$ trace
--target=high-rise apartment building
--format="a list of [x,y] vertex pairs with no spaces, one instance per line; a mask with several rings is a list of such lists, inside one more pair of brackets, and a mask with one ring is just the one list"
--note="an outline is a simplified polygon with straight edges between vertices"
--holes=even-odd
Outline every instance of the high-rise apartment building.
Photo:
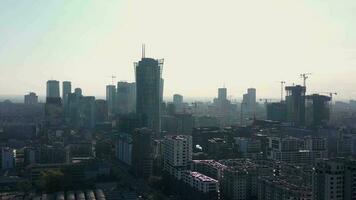
[[53,98],[60,98],[60,92],[59,85],[59,81],[55,80],[48,80],[47,82],[46,95],[47,99],[48,97]]
[[115,85],[107,85],[106,88],[106,99],[108,107],[108,112],[109,120],[115,113],[116,96],[116,89]]
[[30,92],[30,93],[24,96],[24,103],[27,105],[36,105],[38,102],[38,95],[37,97],[36,93]]
[[356,199],[356,160],[345,159],[341,158],[337,158],[333,159],[327,159],[319,160],[315,166],[313,177],[313,200],[344,200],[348,199],[352,200]]
[[295,126],[304,126],[305,124],[305,95],[306,87],[298,85],[294,86],[288,86],[285,88],[287,93],[286,99],[287,113],[287,121],[291,123]]
[[181,175],[182,171],[187,170],[188,166],[192,159],[192,137],[188,135],[168,135],[170,136],[165,136],[163,143],[163,150],[164,170],[166,171],[173,176],[174,176],[178,179],[181,179]]
[[69,81],[63,81],[62,84],[62,98],[64,107],[66,107],[68,104],[68,93],[69,95],[72,91],[71,82]]
[[125,114],[134,112],[136,108],[136,83],[122,82],[118,82],[117,85],[117,92],[116,96],[117,110],[119,114]]

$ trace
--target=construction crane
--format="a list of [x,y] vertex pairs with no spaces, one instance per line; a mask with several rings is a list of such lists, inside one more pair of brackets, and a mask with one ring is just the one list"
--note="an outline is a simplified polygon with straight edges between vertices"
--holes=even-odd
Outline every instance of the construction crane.
[[280,82],[281,86],[281,101],[283,101],[283,97],[284,85],[286,82],[284,81],[282,81]]
[[112,75],[108,77],[111,78],[112,85],[114,85],[114,83],[116,76]]
[[306,87],[306,81],[309,77],[309,76],[313,74],[309,73],[302,73],[304,74],[300,74],[300,76],[303,80],[303,86]]
[[321,92],[319,93],[328,94],[329,95],[331,99],[332,99],[334,95],[338,95],[338,93],[334,92]]

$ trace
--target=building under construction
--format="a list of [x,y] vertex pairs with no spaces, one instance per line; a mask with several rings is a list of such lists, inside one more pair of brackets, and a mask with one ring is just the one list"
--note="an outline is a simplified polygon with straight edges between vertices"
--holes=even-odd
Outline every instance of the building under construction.
[[290,122],[292,125],[297,126],[304,126],[305,124],[305,97],[306,87],[304,86],[297,85],[295,86],[289,86],[285,87],[286,92],[287,92],[286,96],[287,116],[287,122]]
[[328,123],[330,116],[330,105],[331,97],[323,95],[315,94],[311,95],[307,95],[306,98],[306,123],[307,125],[318,126],[326,125]]

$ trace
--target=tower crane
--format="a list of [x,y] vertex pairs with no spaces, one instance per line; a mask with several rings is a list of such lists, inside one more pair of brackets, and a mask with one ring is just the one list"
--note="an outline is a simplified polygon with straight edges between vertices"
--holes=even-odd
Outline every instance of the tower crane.
[[332,99],[334,95],[338,95],[338,93],[336,92],[321,92],[319,93],[328,94],[329,95],[331,99]]
[[281,101],[283,101],[283,97],[284,85],[286,82],[284,81],[282,81],[280,82],[281,86]]
[[306,87],[306,81],[309,77],[309,76],[313,74],[309,73],[302,73],[304,74],[300,74],[300,76],[303,80],[303,86]]
[[117,76],[112,75],[108,77],[111,78],[112,84],[113,85],[114,85],[114,81],[116,77]]

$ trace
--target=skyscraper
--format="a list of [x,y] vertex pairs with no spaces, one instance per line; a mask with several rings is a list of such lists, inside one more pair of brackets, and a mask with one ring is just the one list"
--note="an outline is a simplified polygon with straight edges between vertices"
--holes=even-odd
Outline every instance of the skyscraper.
[[60,98],[60,96],[59,81],[55,80],[48,80],[47,82],[46,95],[47,99],[48,97],[55,98]]
[[139,62],[135,63],[136,85],[137,89],[136,93],[137,95],[136,110],[137,114],[141,115],[144,121],[144,125],[150,128],[154,131],[156,135],[160,133],[161,128],[160,115],[161,98],[163,91],[163,86],[161,82],[161,75],[163,63],[163,60],[158,60],[150,58],[145,58],[143,54],[143,58]]
[[227,98],[227,89],[225,88],[218,88],[218,100],[221,101],[228,99]]
[[68,104],[68,94],[71,93],[71,82],[69,81],[63,81],[62,84],[62,93],[63,105],[66,107]]
[[113,116],[115,112],[116,93],[116,89],[115,85],[107,85],[106,88],[106,99],[108,107],[108,114],[109,118]]

